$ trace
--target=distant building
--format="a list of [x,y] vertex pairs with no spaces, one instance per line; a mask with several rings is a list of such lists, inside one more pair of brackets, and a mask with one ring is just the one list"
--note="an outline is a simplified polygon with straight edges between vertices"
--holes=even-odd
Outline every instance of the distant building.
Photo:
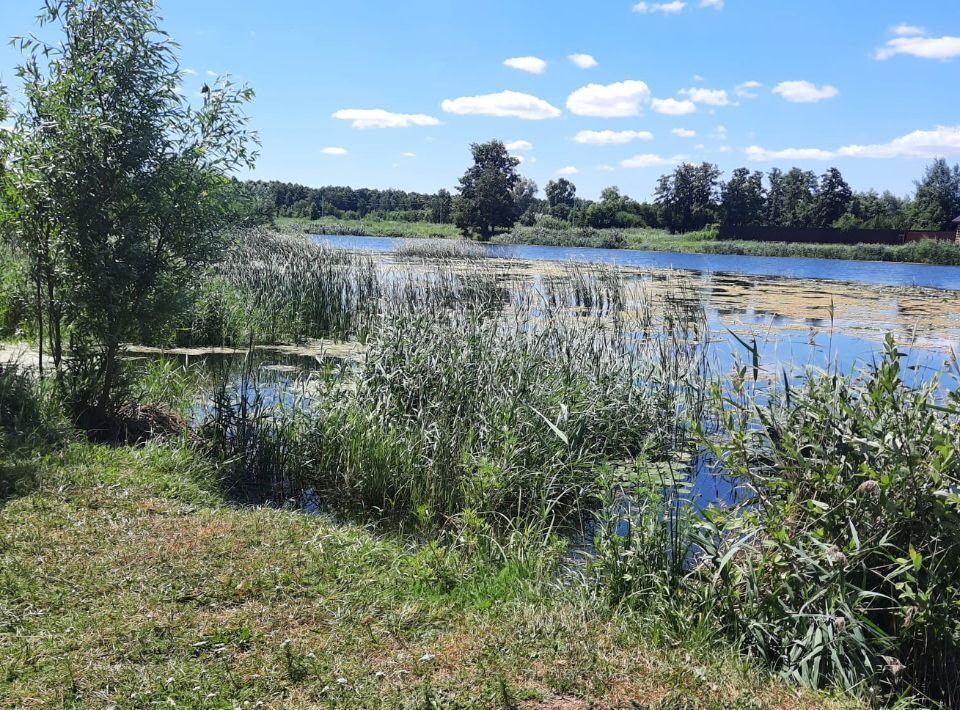
[[952,219],[952,223],[957,225],[956,240],[959,244],[960,242],[960,215],[953,220]]

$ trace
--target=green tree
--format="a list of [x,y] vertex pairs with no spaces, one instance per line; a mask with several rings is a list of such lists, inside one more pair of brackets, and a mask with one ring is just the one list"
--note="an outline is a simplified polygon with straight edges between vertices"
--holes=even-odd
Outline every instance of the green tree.
[[819,184],[816,174],[811,171],[804,171],[798,168],[794,167],[784,175],[783,184],[782,226],[802,228],[812,226],[815,218],[816,200]]
[[560,206],[564,206],[568,208],[573,208],[576,201],[576,186],[570,181],[562,177],[556,180],[550,180],[545,187],[545,194],[550,208],[554,208]]
[[768,180],[768,187],[766,195],[765,225],[770,226],[785,226],[786,221],[786,217],[784,209],[785,201],[785,180],[783,172],[778,168],[772,168],[767,176]]
[[520,161],[510,155],[502,141],[495,140],[487,143],[470,145],[474,163],[459,180],[459,199],[455,201],[454,218],[455,224],[466,234],[477,233],[482,241],[487,241],[497,229],[508,229],[514,225],[518,217],[516,203],[513,192],[519,179],[516,169]]
[[453,201],[450,191],[441,188],[431,201],[430,214],[431,212],[431,221],[436,223],[445,224],[452,216]]
[[19,237],[32,246],[30,237],[42,228],[50,231],[57,247],[56,278],[66,292],[60,295],[74,353],[89,382],[75,403],[78,423],[89,428],[104,425],[110,413],[121,345],[167,317],[192,276],[224,246],[224,230],[248,215],[231,174],[236,168],[253,165],[255,136],[248,129],[242,107],[254,96],[250,88],[236,88],[225,78],[203,87],[202,106],[194,107],[181,94],[176,46],[160,28],[153,0],[46,0],[40,22],[60,30],[61,42],[51,43],[32,35],[15,40],[26,58],[18,73],[23,82],[24,108],[16,117],[11,161],[29,166],[6,183],[6,195],[14,201],[17,220],[26,212],[42,213],[43,227],[21,224]]
[[721,172],[716,165],[705,162],[698,166],[687,163],[680,165],[670,174],[661,176],[655,189],[655,202],[660,208],[661,219],[666,227],[673,233],[682,233],[701,229],[717,219],[719,208],[719,196],[718,185]]
[[831,167],[820,178],[819,188],[815,201],[813,227],[830,227],[842,216],[847,213],[853,201],[853,192],[837,168]]
[[741,226],[762,224],[764,220],[765,197],[762,172],[752,172],[746,168],[737,168],[733,173],[729,181],[722,186],[721,193],[721,217],[724,224]]
[[514,200],[516,204],[516,215],[523,215],[535,205],[537,201],[536,196],[539,190],[538,186],[534,180],[520,176],[514,187]]
[[917,187],[915,198],[909,216],[912,229],[931,230],[949,230],[952,226],[951,221],[960,214],[960,163],[951,169],[945,159],[938,159],[928,166],[922,179],[916,183]]

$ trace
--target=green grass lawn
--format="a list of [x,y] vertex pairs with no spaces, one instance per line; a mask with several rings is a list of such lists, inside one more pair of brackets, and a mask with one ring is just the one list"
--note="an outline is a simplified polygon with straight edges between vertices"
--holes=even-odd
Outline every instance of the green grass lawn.
[[18,707],[237,707],[260,702],[271,707],[618,707],[813,708],[828,701],[775,680],[691,628],[684,638],[663,637],[655,620],[611,610],[588,595],[514,570],[439,581],[432,572],[431,552],[361,526],[285,510],[234,506],[225,501],[211,472],[183,447],[109,448],[77,444],[48,457],[0,455],[0,704]]

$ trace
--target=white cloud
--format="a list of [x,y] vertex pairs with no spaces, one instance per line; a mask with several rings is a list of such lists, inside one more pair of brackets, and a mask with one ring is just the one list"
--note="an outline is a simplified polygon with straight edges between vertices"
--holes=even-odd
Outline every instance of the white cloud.
[[502,63],[508,67],[533,74],[543,74],[547,67],[547,62],[537,57],[531,56],[509,58]]
[[672,165],[681,162],[686,159],[686,156],[680,155],[669,157],[664,157],[654,154],[644,154],[632,157],[621,162],[622,167],[629,168],[645,168]]
[[578,173],[579,171],[576,167],[572,166],[566,166],[556,171],[558,175],[567,176],[571,176]]
[[751,80],[737,85],[733,90],[738,97],[751,99],[759,97],[755,90],[762,87],[762,85],[759,81]]
[[726,90],[715,90],[703,88],[691,88],[682,90],[679,93],[686,96],[695,103],[704,104],[715,106],[725,106],[729,105],[729,98]]
[[777,151],[764,149],[758,146],[751,146],[745,151],[750,160],[784,160],[788,159],[827,160],[839,157],[880,159],[901,158],[916,158],[931,159],[956,155],[960,155],[960,125],[956,126],[939,126],[929,130],[918,130],[892,140],[886,143],[865,145],[854,144],[843,146],[833,151],[814,148],[789,148]]
[[635,140],[652,140],[654,136],[648,131],[641,131],[627,130],[619,131],[605,130],[601,131],[583,130],[574,135],[574,141],[582,144],[601,145],[614,145],[625,144]]
[[696,137],[697,133],[693,130],[684,128],[675,128],[670,131],[673,135],[684,138],[689,138]]
[[723,153],[727,153],[732,152],[733,149],[728,145],[724,145],[719,147],[719,152]]
[[699,7],[704,8],[710,7],[721,11],[724,7],[724,0],[701,0]]
[[516,140],[506,144],[505,147],[509,152],[524,151],[528,151],[533,149],[533,144],[525,140]]
[[675,116],[691,114],[696,112],[696,106],[691,100],[679,100],[670,98],[668,99],[653,99],[652,104],[653,110],[658,113]]
[[694,82],[701,82],[705,81],[705,77],[699,74],[695,74],[692,78]]
[[218,77],[220,75],[216,71],[208,69],[206,72],[207,76],[214,78]]
[[834,152],[813,148],[790,148],[779,150],[768,150],[755,145],[748,147],[745,151],[747,158],[752,161],[800,160],[828,160],[834,157]]
[[898,36],[907,36],[926,35],[926,30],[922,27],[902,23],[889,29],[891,33]]
[[687,3],[680,0],[673,0],[672,2],[660,3],[655,3],[639,2],[633,6],[633,12],[644,14],[649,13],[653,13],[676,14],[682,12],[685,8]]
[[379,128],[397,128],[413,126],[435,126],[441,123],[437,118],[423,114],[407,114],[395,113],[380,109],[340,109],[333,114],[333,118],[341,120],[351,121],[351,126],[356,129]]
[[441,105],[444,112],[462,115],[487,115],[501,117],[511,117],[526,120],[539,120],[557,118],[563,113],[544,100],[528,94],[507,90],[499,93],[475,96],[467,96],[444,100]]
[[590,84],[576,90],[568,97],[566,105],[571,112],[577,115],[608,118],[638,116],[641,112],[641,105],[649,101],[650,93],[648,85],[642,81],[629,80],[606,85]]
[[416,157],[416,153],[412,152],[404,152],[400,154],[402,157],[411,158],[412,158]]
[[837,96],[839,92],[836,88],[830,85],[819,87],[808,81],[784,81],[774,87],[773,92],[782,96],[785,100],[795,103],[807,103],[816,102]]
[[718,125],[712,137],[716,138],[722,141],[726,141],[728,134],[727,128],[723,125]]
[[321,150],[322,154],[333,156],[343,156],[348,154],[348,150],[342,147],[330,146],[331,147],[326,147]]
[[583,53],[575,53],[568,55],[568,59],[574,64],[581,69],[589,69],[598,66],[598,63],[592,55]]
[[186,68],[181,70],[181,72],[185,75],[192,76],[197,75],[198,72],[196,70],[188,68]]
[[614,167],[609,165],[603,164],[605,165],[601,165],[597,166],[597,170],[607,172],[615,171],[617,169]]
[[890,40],[881,48],[876,51],[875,56],[877,60],[885,60],[899,54],[928,59],[947,60],[960,56],[960,37],[950,36],[944,36],[939,38],[920,36],[902,36]]
[[930,159],[960,154],[960,125],[951,127],[939,126],[931,130],[918,130],[884,144],[864,145],[848,145],[838,149],[837,154],[844,157],[879,158],[910,157]]

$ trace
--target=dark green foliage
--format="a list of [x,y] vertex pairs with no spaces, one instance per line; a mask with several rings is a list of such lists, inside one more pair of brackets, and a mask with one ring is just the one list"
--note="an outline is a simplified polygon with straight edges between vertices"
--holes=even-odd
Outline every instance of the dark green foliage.
[[719,180],[721,172],[716,165],[704,162],[699,166],[685,163],[677,167],[672,174],[662,176],[658,181],[655,192],[655,202],[660,207],[663,224],[673,233],[694,231],[716,221],[719,208]]
[[763,184],[763,174],[759,172],[752,172],[745,168],[739,168],[734,171],[730,180],[721,187],[721,204],[722,220],[724,224],[741,226],[761,224],[763,218],[765,195]]
[[510,155],[502,141],[493,141],[483,144],[471,144],[471,150],[474,163],[459,180],[458,194],[454,208],[454,221],[464,234],[475,234],[483,241],[487,241],[497,231],[511,228],[519,216],[514,190],[520,178],[516,171],[520,161]]
[[721,435],[705,440],[727,475],[753,492],[740,507],[707,515],[714,529],[713,574],[727,618],[749,644],[802,683],[814,686],[836,683],[850,689],[868,683],[894,695],[911,686],[953,707],[960,701],[960,474],[960,398],[943,402],[933,383],[912,388],[905,385],[900,354],[888,335],[884,357],[857,380],[832,373],[813,373],[802,385],[763,395],[751,388],[751,374],[745,366],[734,379],[733,392],[716,391],[714,413]]
[[928,167],[922,179],[917,184],[916,196],[910,214],[911,228],[923,230],[953,230],[952,220],[960,215],[960,163],[951,169],[945,159],[938,159]]
[[831,168],[821,176],[819,190],[816,199],[814,226],[819,227],[830,227],[847,212],[853,200],[853,193],[837,168]]

